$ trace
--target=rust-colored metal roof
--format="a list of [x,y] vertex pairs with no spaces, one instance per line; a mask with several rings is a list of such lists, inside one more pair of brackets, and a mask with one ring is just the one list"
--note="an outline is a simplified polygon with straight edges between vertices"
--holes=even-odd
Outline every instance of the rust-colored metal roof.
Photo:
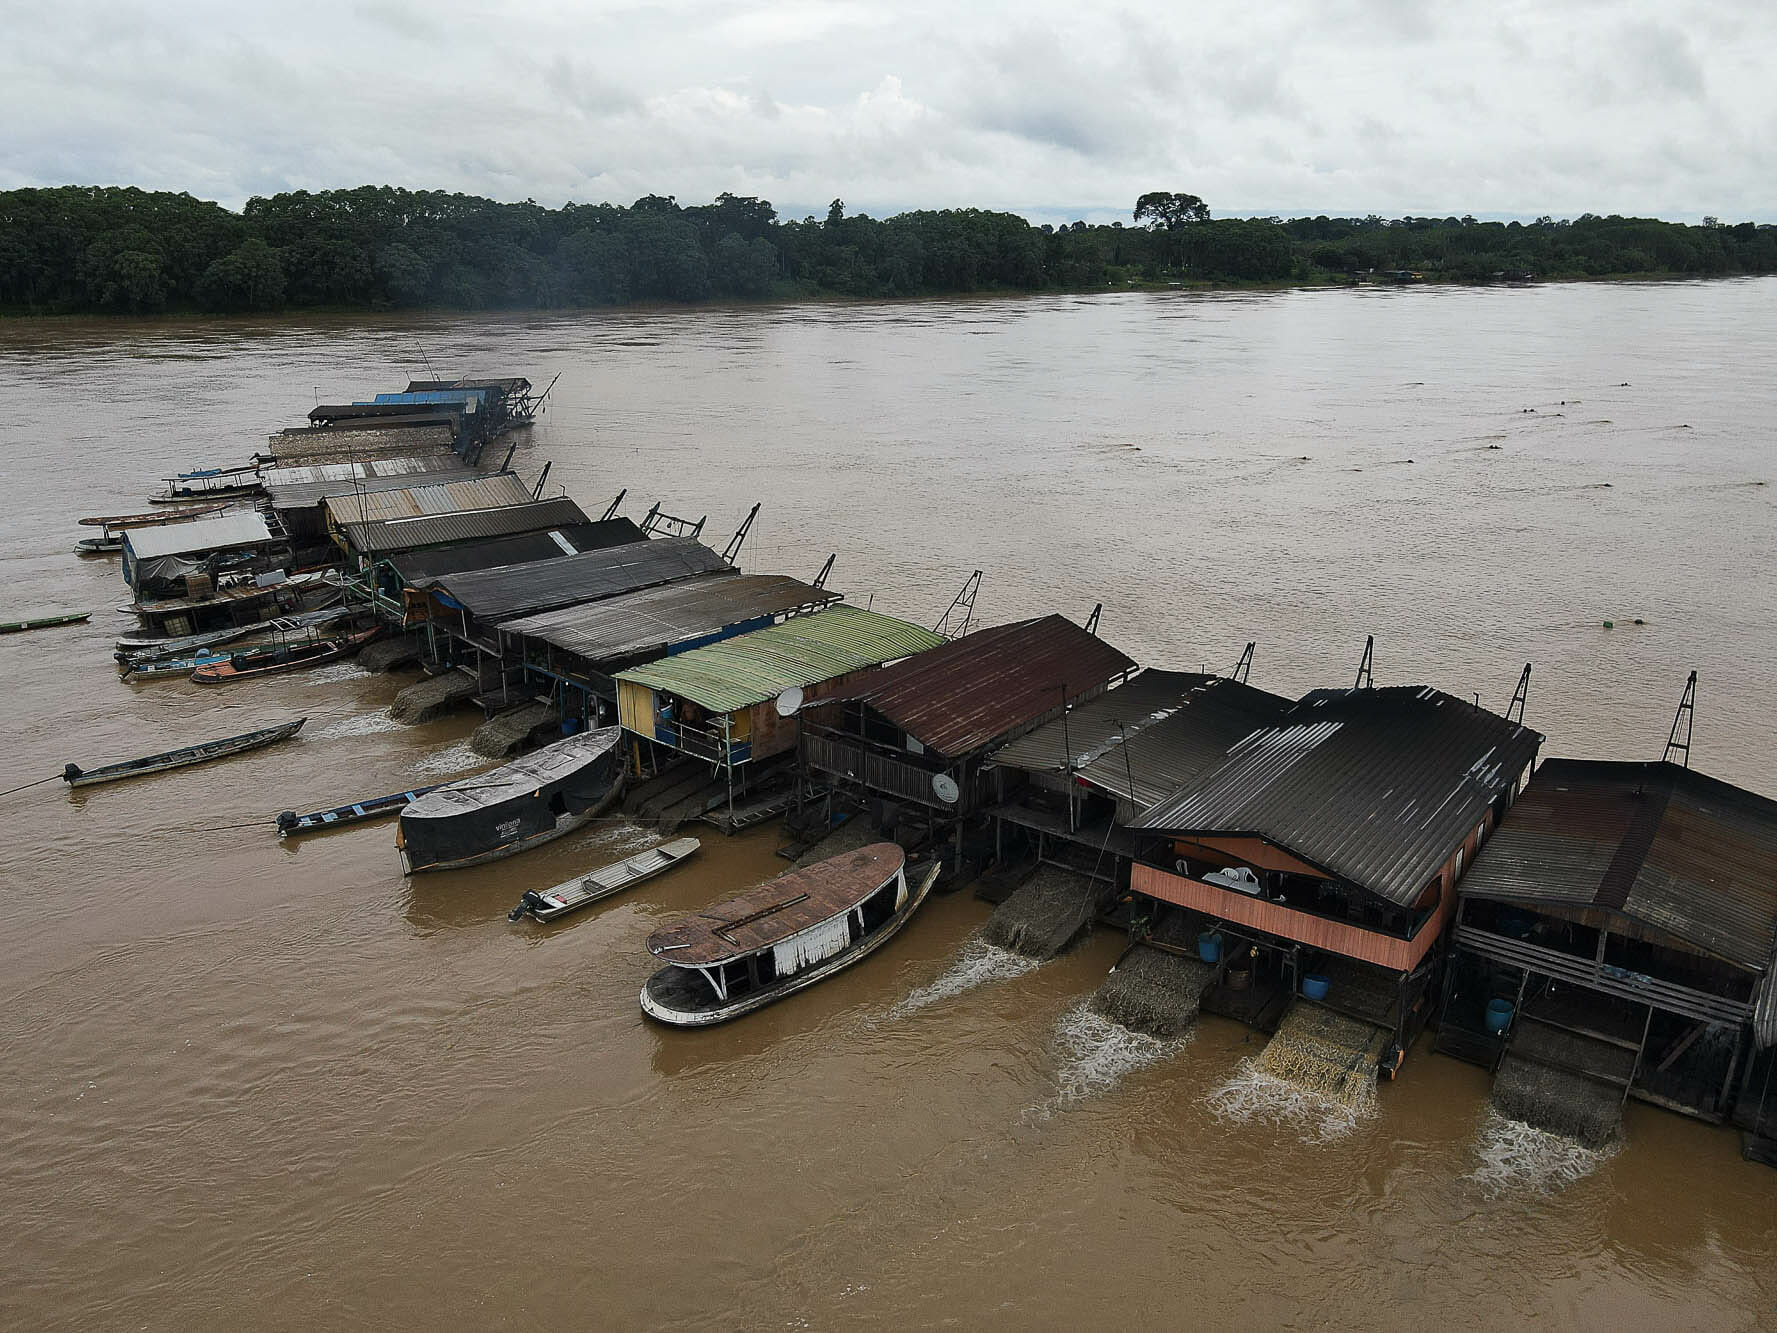
[[842,696],[864,701],[926,747],[948,758],[960,757],[990,743],[1010,739],[1060,713],[1064,694],[1070,703],[1087,698],[1136,664],[1130,657],[1058,614],[986,629],[858,678]]
[[1459,888],[1465,897],[1605,909],[1692,944],[1696,949],[1756,972],[1769,968],[1777,941],[1777,802],[1674,764],[1552,759],[1543,764],[1484,847]]
[[761,951],[856,907],[897,873],[905,864],[905,853],[899,845],[881,841],[784,874],[753,889],[653,932],[646,943],[651,953],[670,963],[691,966],[712,966]]

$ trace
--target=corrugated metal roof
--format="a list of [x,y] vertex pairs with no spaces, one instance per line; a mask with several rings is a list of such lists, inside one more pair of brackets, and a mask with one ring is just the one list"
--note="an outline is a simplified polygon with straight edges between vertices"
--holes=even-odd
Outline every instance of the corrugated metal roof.
[[401,427],[384,424],[374,428],[328,427],[293,428],[269,437],[268,454],[281,464],[296,465],[311,461],[352,459],[361,460],[384,457],[452,453],[456,433],[450,425],[438,424]]
[[[422,477],[426,485],[474,479],[478,473],[454,455],[445,455],[435,459],[403,459],[390,461],[436,463],[440,466],[388,475],[369,474],[292,482],[274,481],[261,477],[271,509],[279,510],[309,509],[334,495],[361,493],[367,494],[414,487]],[[331,468],[376,468],[376,463],[364,464],[333,464]],[[279,472],[306,472],[320,470],[312,467],[275,470]]]
[[132,529],[123,533],[123,540],[135,560],[202,552],[271,541],[271,535],[263,515],[255,510],[242,510],[190,522]]
[[503,472],[457,481],[402,486],[375,492],[348,491],[327,496],[323,502],[333,523],[340,524],[451,513],[525,503],[532,499],[528,487],[515,473]]
[[845,691],[847,698],[860,698],[928,748],[953,759],[1039,723],[1060,709],[1064,690],[1070,700],[1086,695],[1135,665],[1125,654],[1057,614],[985,629],[857,681]]
[[434,550],[397,553],[388,561],[406,586],[414,587],[451,573],[527,563],[645,540],[640,528],[628,518],[618,518],[468,542]]
[[1140,816],[1134,828],[1193,834],[1258,835],[1317,866],[1400,906],[1413,903],[1466,835],[1480,823],[1491,800],[1513,783],[1533,757],[1542,736],[1496,714],[1428,687],[1405,686],[1376,689],[1315,691],[1297,703],[1280,724],[1256,731],[1238,742],[1220,765]]
[[340,525],[352,550],[371,555],[413,550],[503,535],[537,531],[591,521],[575,502],[567,497],[559,497],[540,501],[455,513]]
[[1191,690],[1215,678],[1203,674],[1145,670],[1104,694],[1072,706],[1066,714],[1031,731],[992,752],[990,763],[1032,771],[1061,773],[1078,770],[1133,735],[1175,713]]
[[383,457],[361,460],[342,460],[260,468],[260,481],[267,486],[361,477],[380,477],[423,474],[435,471],[458,469],[466,466],[459,457],[447,453]]
[[448,596],[481,621],[497,621],[612,596],[730,568],[715,551],[687,537],[640,541],[542,561],[447,574],[425,585]]
[[1466,897],[1606,908],[1688,942],[1700,950],[1755,971],[1768,968],[1777,940],[1777,802],[1673,764],[1552,759],[1542,766],[1483,849],[1461,886]]
[[645,654],[661,654],[675,646],[757,618],[837,600],[839,596],[785,575],[715,574],[503,622],[501,633],[534,638],[597,663],[626,660]]
[[1081,769],[1078,776],[1119,797],[1130,800],[1136,809],[1146,809],[1221,765],[1234,745],[1255,730],[1275,723],[1294,706],[1294,701],[1233,680],[1212,678],[1191,691],[1180,710],[1129,737],[1127,744],[1113,747]]
[[806,687],[899,658],[932,650],[946,641],[917,625],[842,603],[820,611],[619,673],[618,679],[673,693],[714,712],[727,713],[771,699],[791,686]]

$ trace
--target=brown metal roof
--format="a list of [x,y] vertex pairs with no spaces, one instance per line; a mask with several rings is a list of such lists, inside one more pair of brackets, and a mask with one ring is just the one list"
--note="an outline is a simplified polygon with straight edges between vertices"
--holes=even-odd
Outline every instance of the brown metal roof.
[[843,694],[846,699],[861,699],[927,748],[949,758],[960,757],[990,743],[1016,736],[1059,713],[1065,696],[1070,703],[1091,696],[1117,676],[1135,667],[1133,659],[1059,615],[1049,616],[986,629],[858,678]]
[[1673,764],[1552,759],[1542,765],[1482,851],[1460,888],[1464,896],[1539,904],[1600,907],[1684,941],[1703,952],[1757,972],[1770,966],[1777,943],[1777,802]]
[[653,932],[646,943],[650,952],[668,963],[708,967],[764,950],[852,909],[892,878],[904,866],[905,854],[899,845],[882,841],[782,875],[751,890]]

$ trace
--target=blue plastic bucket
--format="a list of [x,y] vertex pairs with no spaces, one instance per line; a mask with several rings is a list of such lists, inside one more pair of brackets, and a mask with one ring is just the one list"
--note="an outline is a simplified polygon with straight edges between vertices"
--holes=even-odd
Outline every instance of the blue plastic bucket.
[[1485,1021],[1488,1032],[1496,1036],[1504,1033],[1511,1023],[1515,1007],[1512,1001],[1500,997],[1489,1001],[1485,1013]]
[[1330,979],[1324,975],[1318,974],[1305,974],[1302,980],[1302,994],[1308,999],[1317,1001],[1325,999],[1330,987]]
[[1207,931],[1199,934],[1197,942],[1200,959],[1206,964],[1214,964],[1219,962],[1221,955],[1222,938],[1219,932]]

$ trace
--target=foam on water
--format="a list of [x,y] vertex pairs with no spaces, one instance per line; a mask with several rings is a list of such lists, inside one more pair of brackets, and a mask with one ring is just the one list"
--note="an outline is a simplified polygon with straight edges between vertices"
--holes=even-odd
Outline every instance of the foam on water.
[[970,938],[949,968],[932,981],[912,991],[894,1007],[893,1015],[912,1013],[957,996],[982,985],[1013,979],[1039,966],[1038,961],[988,943],[977,934]]
[[386,712],[379,711],[345,718],[315,732],[315,739],[333,739],[364,736],[402,730],[404,725],[391,718]]
[[353,661],[332,663],[305,673],[305,683],[316,685],[329,685],[367,677],[372,674]]
[[452,745],[421,758],[414,766],[415,771],[429,775],[448,775],[488,764],[489,760],[474,750],[470,742],[466,740]]
[[1481,1185],[1489,1194],[1526,1193],[1544,1195],[1556,1193],[1591,1175],[1613,1157],[1622,1145],[1620,1139],[1601,1148],[1591,1148],[1574,1139],[1533,1127],[1525,1122],[1508,1118],[1489,1106],[1483,1115],[1475,1150],[1481,1164],[1465,1178]]
[[1349,1101],[1276,1076],[1262,1067],[1260,1056],[1244,1060],[1234,1077],[1208,1095],[1207,1103],[1217,1117],[1241,1124],[1259,1123],[1300,1127],[1302,1143],[1327,1143],[1346,1136],[1377,1112],[1378,1106],[1373,1081]]
[[1044,1118],[1111,1091],[1129,1075],[1178,1054],[1189,1044],[1194,1032],[1166,1040],[1126,1028],[1094,1010],[1084,1000],[1067,1010],[1057,1021],[1054,1034],[1059,1088],[1055,1096],[1026,1113],[1034,1118]]

